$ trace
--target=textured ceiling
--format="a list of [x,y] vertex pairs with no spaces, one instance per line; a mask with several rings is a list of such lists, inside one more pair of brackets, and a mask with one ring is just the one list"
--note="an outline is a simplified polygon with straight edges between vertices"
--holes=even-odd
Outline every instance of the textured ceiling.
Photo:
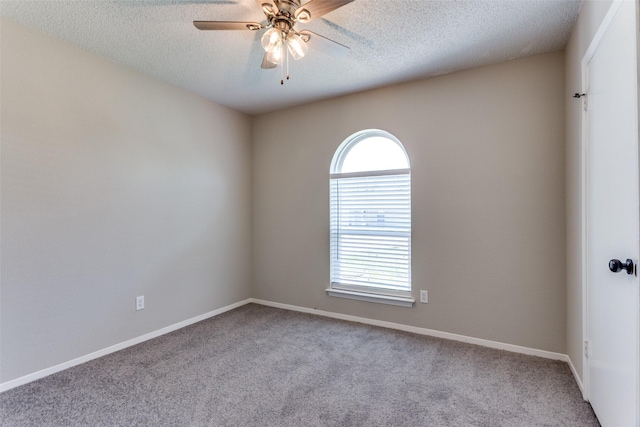
[[198,31],[191,22],[195,20],[232,20],[264,22],[265,18],[255,0],[137,0],[115,1],[89,0],[55,1],[13,1],[1,0],[0,13],[15,21],[65,40],[196,93],[213,101],[250,114],[259,114],[315,100],[442,74],[564,48],[580,8],[580,0],[486,0],[482,1],[372,0],[357,0],[310,23],[296,25],[297,30],[308,29],[350,47],[350,52],[345,58],[337,59],[313,49],[302,60],[290,62],[291,80],[280,86],[280,69],[264,70],[260,68],[263,54],[259,38],[264,31]]

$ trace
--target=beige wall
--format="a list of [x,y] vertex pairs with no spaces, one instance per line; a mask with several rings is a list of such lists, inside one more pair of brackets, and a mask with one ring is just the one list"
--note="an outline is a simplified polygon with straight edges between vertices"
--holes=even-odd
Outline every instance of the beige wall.
[[[565,353],[565,317],[566,303],[565,274],[564,53],[557,52],[330,100],[256,117],[253,121],[253,296],[261,299],[411,325],[556,352]],[[412,162],[413,245],[412,249],[414,298],[420,289],[429,290],[429,304],[406,308],[328,297],[325,292],[329,279],[329,164],[338,145],[353,132],[374,127],[389,131],[402,141]]]
[[566,86],[565,96],[566,108],[566,182],[567,250],[567,352],[578,374],[582,378],[583,361],[582,352],[584,340],[582,330],[582,263],[581,259],[582,243],[582,180],[581,149],[582,127],[582,103],[570,97],[571,95],[582,90],[582,76],[581,61],[592,39],[611,5],[611,1],[584,1],[565,54]]
[[[3,19],[1,29],[1,219],[2,224],[0,382],[6,382],[250,297],[250,118],[57,40]],[[147,307],[138,313],[133,309],[136,295],[145,295]]]

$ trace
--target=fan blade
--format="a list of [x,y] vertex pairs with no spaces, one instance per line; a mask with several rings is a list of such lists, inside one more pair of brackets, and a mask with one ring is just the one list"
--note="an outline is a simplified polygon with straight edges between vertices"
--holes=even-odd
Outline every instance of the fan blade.
[[272,62],[267,59],[268,53],[266,51],[262,61],[261,68],[264,69],[269,69],[276,68],[278,64]]
[[[302,22],[308,22],[318,18],[353,1],[355,0],[311,0],[299,8],[298,8],[295,13],[296,18],[303,15],[300,20]],[[302,19],[304,16],[302,11],[306,11],[308,18]]]
[[201,30],[258,30],[264,28],[260,23],[252,22],[221,21],[192,21],[195,27]]
[[256,2],[261,8],[267,17],[271,16],[275,16],[278,12],[279,10],[274,0],[256,0]]
[[350,48],[332,40],[315,33],[308,30],[301,30],[300,34],[303,40],[311,47],[321,51],[335,58],[341,58],[349,54]]

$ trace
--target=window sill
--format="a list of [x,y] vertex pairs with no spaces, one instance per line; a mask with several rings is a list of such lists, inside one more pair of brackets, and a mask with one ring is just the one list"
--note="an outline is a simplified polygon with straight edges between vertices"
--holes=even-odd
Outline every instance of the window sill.
[[344,298],[363,301],[406,307],[411,307],[415,304],[415,299],[411,298],[381,295],[352,291],[348,291],[328,288],[326,291],[329,296]]

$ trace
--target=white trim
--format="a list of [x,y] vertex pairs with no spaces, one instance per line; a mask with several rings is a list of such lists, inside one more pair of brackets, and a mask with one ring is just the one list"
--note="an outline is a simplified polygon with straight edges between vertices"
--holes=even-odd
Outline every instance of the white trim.
[[586,402],[587,400],[584,395],[583,383],[578,375],[577,371],[570,357],[567,354],[567,362],[573,375],[576,382],[579,388],[582,393],[583,397],[583,398]]
[[345,290],[328,288],[326,291],[329,296],[369,302],[379,303],[405,307],[412,307],[415,302],[415,299],[406,297],[400,297],[387,295],[366,293],[354,291],[349,291]]
[[418,327],[378,320],[332,312],[268,301],[259,299],[251,298],[250,302],[271,307],[317,315],[337,319],[349,321],[392,329],[456,341],[517,353],[567,362],[568,356],[564,354],[493,341]]
[[[581,215],[582,227],[581,257],[582,317],[582,331],[581,348],[584,348],[584,342],[589,339],[588,283],[588,270],[587,266],[588,246],[588,230],[587,203],[588,193],[587,185],[588,137],[588,112],[581,106],[582,121],[581,132],[581,168],[582,172],[581,181],[581,192],[582,198]],[[588,66],[596,52],[605,34],[624,0],[614,0],[591,41],[581,61],[582,93],[586,93],[587,103],[589,96],[589,83]],[[581,388],[584,400],[589,401],[590,397],[590,386],[589,361],[583,349],[582,354],[582,379]]]
[[366,171],[343,173],[336,173],[330,174],[330,179],[344,179],[348,178],[369,177],[381,176],[400,175],[409,175],[411,170],[407,168],[402,169],[391,169],[371,171]]
[[329,289],[347,291],[359,293],[379,295],[411,299],[412,295],[411,289],[401,289],[384,286],[373,286],[359,285],[337,282],[331,282]]
[[34,381],[64,370],[98,358],[132,346],[188,326],[250,303],[252,299],[245,299],[245,300],[205,313],[160,329],[126,341],[108,347],[74,359],[18,378],[4,383],[0,383],[0,393],[11,389]]
[[[581,194],[582,198],[581,215],[581,268],[582,318],[582,336],[580,342],[580,346],[582,349],[582,357],[583,399],[589,401],[590,391],[589,370],[588,359],[584,349],[584,344],[588,336],[588,301],[587,282],[588,270],[587,265],[588,249],[587,244],[588,240],[587,211],[587,166],[588,156],[587,149],[588,145],[587,141],[588,133],[587,113],[584,109],[584,103],[580,103],[582,121],[581,126]],[[588,70],[587,63],[583,56],[582,65],[582,93],[588,94]]]
[[[625,0],[614,0],[611,5],[607,13],[603,19],[590,44],[582,59],[582,65],[585,66],[589,62],[590,62],[597,49],[610,25],[619,9]],[[583,81],[583,87],[584,85],[584,79]]]

